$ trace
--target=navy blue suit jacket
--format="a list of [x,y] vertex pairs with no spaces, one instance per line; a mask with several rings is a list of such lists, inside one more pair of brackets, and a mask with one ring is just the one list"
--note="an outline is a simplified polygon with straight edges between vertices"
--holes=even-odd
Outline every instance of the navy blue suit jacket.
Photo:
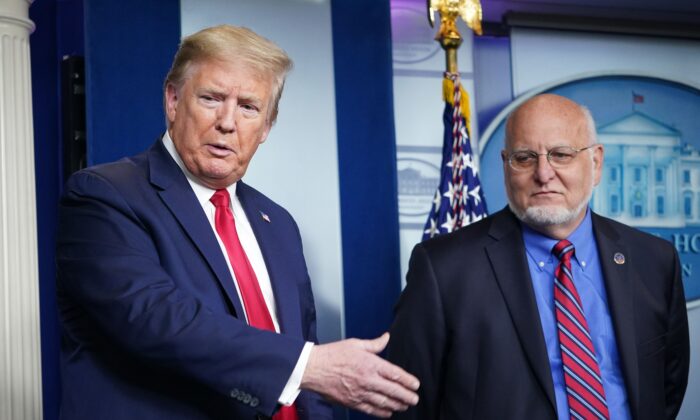
[[[553,420],[557,418],[553,381],[538,309],[530,276],[520,224],[510,210],[505,209],[475,224],[417,245],[414,249],[407,278],[407,285],[398,303],[388,350],[388,359],[415,374],[421,381],[419,405],[392,417],[400,419],[420,420],[429,419],[526,419]],[[669,242],[592,213],[592,218],[626,390],[632,417],[638,420],[675,419],[686,389],[690,354],[686,308],[677,252]],[[625,256],[625,264],[616,264],[614,256],[618,252]]]
[[[244,182],[238,182],[237,195],[249,219],[265,261],[274,292],[282,335],[247,326],[233,280],[213,231],[186,178],[159,139],[146,153],[81,171],[70,177],[61,200],[57,250],[58,302],[63,333],[61,347],[62,388],[61,419],[250,419],[270,417],[277,408],[277,400],[297,361],[305,341],[316,341],[315,307],[298,229],[290,214]],[[301,419],[331,418],[331,409],[317,394],[302,391],[296,402]]]

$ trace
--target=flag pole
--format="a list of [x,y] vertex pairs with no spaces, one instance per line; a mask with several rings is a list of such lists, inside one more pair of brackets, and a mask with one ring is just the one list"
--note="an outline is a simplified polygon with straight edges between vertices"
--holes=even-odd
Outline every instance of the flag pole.
[[482,9],[479,0],[427,0],[429,21],[432,28],[434,25],[434,15],[437,11],[440,16],[440,26],[435,39],[437,40],[445,51],[446,57],[446,72],[455,74],[458,73],[457,58],[457,50],[461,46],[463,39],[457,27],[457,18],[461,16],[462,18],[473,31],[479,35],[482,34],[481,22],[482,16]]
[[443,149],[439,183],[437,187],[423,232],[423,240],[442,234],[452,232],[481,219],[488,214],[478,175],[478,153],[472,152],[469,124],[470,117],[469,98],[461,84],[457,63],[457,51],[463,40],[457,28],[456,20],[460,16],[477,34],[481,34],[481,7],[478,0],[428,0],[428,15],[431,26],[434,26],[434,15],[436,11],[440,13],[440,26],[436,39],[446,52],[446,70],[443,81],[443,97],[445,104],[443,115],[444,128],[443,137]]

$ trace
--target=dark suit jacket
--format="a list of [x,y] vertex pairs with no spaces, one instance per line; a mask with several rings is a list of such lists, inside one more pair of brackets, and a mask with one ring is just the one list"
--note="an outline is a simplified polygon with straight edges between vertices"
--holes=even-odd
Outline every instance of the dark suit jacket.
[[[243,182],[238,182],[237,195],[249,219],[265,260],[275,296],[282,335],[247,326],[233,281],[213,231],[184,175],[159,139],[149,150],[135,157],[81,171],[70,178],[61,201],[57,251],[58,303],[63,331],[61,350],[62,386],[61,419],[251,419],[270,416],[276,410],[277,400],[297,361],[305,341],[316,341],[314,303],[298,228],[289,213]],[[302,391],[296,403],[301,419],[331,418],[330,408],[315,394]],[[269,222],[263,220],[261,213],[268,215]]]
[[[525,253],[520,224],[507,208],[465,229],[418,244],[413,251],[406,287],[397,305],[387,357],[416,376],[421,380],[420,401],[416,407],[393,417],[399,419],[556,419],[556,407],[552,377],[539,315]],[[632,418],[655,420],[676,417],[686,388],[689,362],[689,345],[686,308],[677,253],[671,243],[594,214],[593,222]],[[626,256],[625,264],[616,264],[612,258],[617,251]]]

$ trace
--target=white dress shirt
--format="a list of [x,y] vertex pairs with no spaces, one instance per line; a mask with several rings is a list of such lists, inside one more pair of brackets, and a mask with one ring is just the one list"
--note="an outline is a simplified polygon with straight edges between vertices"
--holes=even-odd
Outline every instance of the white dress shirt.
[[[237,182],[227,187],[231,200],[230,206],[233,213],[238,236],[245,253],[253,269],[275,328],[276,333],[280,331],[274,295],[268,272],[260,249],[249,221],[236,194]],[[167,130],[162,139],[165,147],[188,179],[189,183],[205,213],[215,235],[227,264],[240,300],[242,302],[241,293],[224,244],[215,228],[215,207],[209,200],[216,191],[199,183],[195,176],[190,173],[180,157]],[[292,404],[300,392],[299,386],[313,346],[312,342],[307,342],[304,347],[295,367],[278,400],[279,403],[288,406]]]

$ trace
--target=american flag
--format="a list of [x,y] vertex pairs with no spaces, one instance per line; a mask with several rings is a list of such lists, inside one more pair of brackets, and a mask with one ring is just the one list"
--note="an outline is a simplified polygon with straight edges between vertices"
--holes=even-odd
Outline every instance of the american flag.
[[632,92],[633,98],[633,103],[644,103],[644,97],[643,95]]
[[469,111],[469,99],[460,82],[459,75],[446,72],[443,81],[443,94],[445,101],[445,108],[443,116],[444,128],[444,139],[440,183],[434,197],[429,216],[424,229],[423,240],[431,238],[440,234],[451,232],[483,218],[487,216],[487,210],[478,175],[478,164],[472,152],[468,127]]

